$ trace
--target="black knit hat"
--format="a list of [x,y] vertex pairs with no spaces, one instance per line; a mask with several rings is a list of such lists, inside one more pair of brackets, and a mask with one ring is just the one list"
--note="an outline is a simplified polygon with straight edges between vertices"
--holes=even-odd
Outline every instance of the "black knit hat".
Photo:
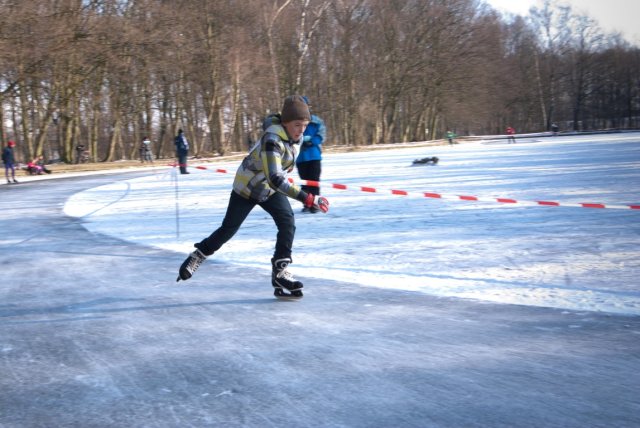
[[301,95],[292,95],[286,98],[285,98],[282,110],[281,111],[281,122],[284,123],[290,122],[296,120],[303,120],[310,121],[310,112],[307,104]]

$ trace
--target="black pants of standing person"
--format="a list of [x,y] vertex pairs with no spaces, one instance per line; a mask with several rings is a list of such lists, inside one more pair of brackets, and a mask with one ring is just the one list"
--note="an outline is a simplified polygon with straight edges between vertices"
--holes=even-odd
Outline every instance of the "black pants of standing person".
[[181,175],[182,174],[188,174],[187,169],[187,157],[188,153],[186,152],[181,152],[177,153],[178,157],[178,161]]
[[278,229],[273,259],[291,258],[292,247],[296,228],[294,215],[287,196],[281,193],[275,193],[265,201],[260,203],[243,197],[232,191],[226,213],[221,226],[208,237],[194,246],[208,256],[214,253],[233,237],[254,207],[258,205],[272,217]]
[[[321,169],[321,160],[313,160],[309,161],[301,162],[297,164],[298,173],[301,179],[305,180],[320,181]],[[305,192],[313,194],[317,196],[320,194],[320,186],[313,186],[303,185],[302,188]]]

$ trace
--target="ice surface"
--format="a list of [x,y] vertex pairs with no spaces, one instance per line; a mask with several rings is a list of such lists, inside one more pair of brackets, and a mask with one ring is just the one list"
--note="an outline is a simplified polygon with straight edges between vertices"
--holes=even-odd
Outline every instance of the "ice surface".
[[[298,277],[324,278],[366,286],[416,291],[438,296],[454,296],[495,302],[640,315],[640,210],[620,209],[640,202],[640,133],[621,134],[519,139],[517,144],[489,141],[452,146],[422,147],[324,155],[322,181],[347,185],[347,191],[324,186],[321,192],[332,202],[328,215],[296,215],[297,228],[292,267]],[[80,218],[89,230],[143,245],[185,253],[197,242],[217,228],[224,214],[237,161],[190,169],[191,175],[178,175],[170,168],[152,175],[101,186],[73,195],[64,206],[66,214]],[[237,235],[211,258],[219,262],[268,269],[275,238],[275,227],[268,215],[257,206]],[[598,202],[615,208],[597,209],[568,206],[552,207],[536,206],[534,202],[542,200],[571,204]],[[440,164],[413,166],[411,160],[428,156],[439,156]],[[482,197],[484,202],[454,200],[458,194]],[[503,204],[485,200],[495,198],[517,199],[517,204]],[[424,198],[423,192],[441,193],[445,199]],[[407,190],[409,196],[391,195],[391,189]],[[362,192],[360,186],[375,187],[376,193]],[[215,172],[216,167],[228,169],[228,174]],[[294,210],[299,212],[299,204],[293,201]]]
[[[638,211],[513,205],[408,197],[323,188],[333,207],[328,215],[296,215],[298,226],[293,268],[308,290],[301,302],[280,302],[273,298],[268,267],[276,230],[270,219],[257,208],[236,237],[186,282],[175,283],[177,269],[192,244],[218,226],[226,206],[232,175],[191,168],[192,175],[177,177],[165,169],[78,176],[24,177],[22,185],[0,186],[0,267],[0,428],[120,427],[296,427],[640,427],[640,318],[638,312]],[[518,141],[509,146],[497,142],[326,155],[323,177],[327,182],[407,190],[574,203],[592,201],[618,205],[637,203],[640,134],[611,135]],[[412,159],[432,155],[442,158],[438,166],[411,167]],[[225,164],[233,173],[237,162]]]

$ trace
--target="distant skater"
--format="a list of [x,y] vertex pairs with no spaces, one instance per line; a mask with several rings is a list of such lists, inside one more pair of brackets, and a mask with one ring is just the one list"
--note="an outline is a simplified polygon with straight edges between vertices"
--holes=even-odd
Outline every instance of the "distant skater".
[[506,132],[508,136],[508,143],[516,143],[515,137],[514,136],[516,131],[515,130],[513,127],[510,126],[506,128]]
[[18,183],[18,182],[15,178],[15,157],[14,152],[15,142],[10,140],[7,144],[7,146],[3,149],[2,158],[5,168],[5,172],[7,184]]
[[187,170],[187,161],[189,150],[189,143],[187,139],[184,135],[184,131],[182,129],[178,129],[178,134],[175,138],[176,154],[177,159],[178,157],[178,163],[181,174],[190,174]]
[[141,163],[144,163],[146,161],[150,163],[153,163],[153,157],[151,149],[151,142],[149,138],[148,137],[144,137],[142,142],[141,144],[140,151]]
[[455,139],[456,135],[453,131],[448,130],[446,134],[446,137],[448,141],[449,145],[451,145],[455,144],[454,137]]

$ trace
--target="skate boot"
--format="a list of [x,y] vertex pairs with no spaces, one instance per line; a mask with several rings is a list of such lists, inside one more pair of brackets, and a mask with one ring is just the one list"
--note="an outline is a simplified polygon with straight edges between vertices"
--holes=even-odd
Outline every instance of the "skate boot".
[[176,281],[178,282],[182,279],[184,281],[192,277],[192,276],[202,263],[207,257],[200,249],[196,248],[196,250],[189,254],[189,255],[185,260],[180,267],[178,276]]
[[280,299],[287,300],[296,300],[303,297],[302,289],[303,285],[300,281],[296,281],[291,273],[286,269],[291,262],[291,258],[282,258],[280,259],[272,259],[272,285],[274,288],[274,296]]

